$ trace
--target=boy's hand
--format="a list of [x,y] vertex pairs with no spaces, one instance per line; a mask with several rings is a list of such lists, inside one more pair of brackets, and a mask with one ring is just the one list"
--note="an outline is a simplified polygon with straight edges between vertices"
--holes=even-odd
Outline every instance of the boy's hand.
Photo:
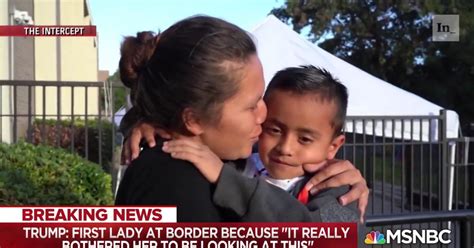
[[369,189],[365,180],[360,172],[353,164],[346,160],[331,160],[314,176],[309,180],[305,187],[305,188],[310,190],[311,194],[315,194],[321,190],[326,188],[337,187],[350,184],[351,188],[349,192],[339,198],[341,205],[345,205],[359,199],[358,206],[361,218],[360,221],[363,223],[369,196]]
[[121,164],[130,165],[131,161],[137,158],[140,152],[140,144],[143,139],[146,141],[149,147],[153,147],[156,145],[155,140],[155,135],[157,134],[161,137],[165,139],[171,138],[171,135],[166,132],[162,129],[156,127],[148,123],[144,122],[138,122],[133,128],[130,133],[129,137],[126,137],[122,150],[121,155]]
[[180,138],[180,139],[168,141],[164,142],[163,147],[163,151],[172,154],[170,155],[174,158],[188,161],[194,164],[196,167],[204,176],[210,183],[216,183],[223,167],[223,162],[205,145],[197,141],[195,141],[191,138]]

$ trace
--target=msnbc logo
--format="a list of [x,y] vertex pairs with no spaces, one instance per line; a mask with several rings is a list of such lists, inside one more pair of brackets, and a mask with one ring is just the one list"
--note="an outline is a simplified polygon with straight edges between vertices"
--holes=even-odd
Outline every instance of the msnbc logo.
[[385,244],[386,242],[383,234],[382,234],[378,231],[372,231],[366,235],[365,244]]
[[387,230],[386,235],[382,234],[378,231],[372,231],[366,235],[365,244],[389,244],[393,243],[402,244],[439,244],[437,243],[447,244],[451,243],[450,237],[451,231],[447,229],[444,229],[440,231],[431,229],[419,230],[413,230],[405,229],[403,230]]

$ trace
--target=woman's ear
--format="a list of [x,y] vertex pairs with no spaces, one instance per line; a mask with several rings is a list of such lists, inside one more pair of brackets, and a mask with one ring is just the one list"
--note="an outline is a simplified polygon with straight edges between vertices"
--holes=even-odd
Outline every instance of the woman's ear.
[[341,134],[333,139],[330,145],[328,150],[327,159],[334,159],[339,149],[345,142],[345,135]]
[[184,124],[186,128],[191,134],[195,135],[199,135],[203,133],[204,129],[201,121],[196,114],[191,108],[185,108],[182,114],[182,119]]

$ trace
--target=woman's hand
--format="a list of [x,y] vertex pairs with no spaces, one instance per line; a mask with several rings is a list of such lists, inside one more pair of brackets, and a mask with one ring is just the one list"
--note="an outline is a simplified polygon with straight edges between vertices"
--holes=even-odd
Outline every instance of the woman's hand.
[[191,138],[180,138],[180,139],[168,141],[164,142],[163,147],[163,151],[172,154],[170,155],[174,158],[188,161],[195,165],[196,167],[210,183],[216,183],[223,167],[223,162],[205,145],[200,142],[196,141]]
[[156,133],[161,137],[165,139],[171,138],[171,135],[162,129],[156,127],[151,124],[144,122],[138,122],[133,128],[130,133],[129,137],[126,137],[125,141],[122,148],[121,157],[121,164],[130,165],[131,161],[137,158],[140,152],[140,144],[142,140],[146,141],[149,147],[153,147],[156,145],[155,138]]
[[346,160],[338,160],[334,159],[329,161],[314,177],[309,180],[305,187],[310,190],[311,194],[315,194],[321,190],[332,187],[337,187],[347,185],[352,186],[349,192],[339,198],[341,205],[346,205],[356,200],[359,200],[358,207],[360,212],[361,220],[360,218],[361,224],[364,220],[365,212],[368,203],[369,193],[369,189],[365,180],[360,172],[353,164]]

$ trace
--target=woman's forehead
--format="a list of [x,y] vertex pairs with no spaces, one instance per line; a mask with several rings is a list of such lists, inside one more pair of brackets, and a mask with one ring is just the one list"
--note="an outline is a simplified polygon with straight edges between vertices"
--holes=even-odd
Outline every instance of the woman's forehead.
[[241,86],[245,86],[250,90],[251,90],[257,95],[260,97],[263,93],[265,85],[264,81],[263,70],[262,66],[260,62],[260,61],[256,55],[255,55],[250,58],[246,64],[243,69],[244,71],[244,75],[241,81]]

